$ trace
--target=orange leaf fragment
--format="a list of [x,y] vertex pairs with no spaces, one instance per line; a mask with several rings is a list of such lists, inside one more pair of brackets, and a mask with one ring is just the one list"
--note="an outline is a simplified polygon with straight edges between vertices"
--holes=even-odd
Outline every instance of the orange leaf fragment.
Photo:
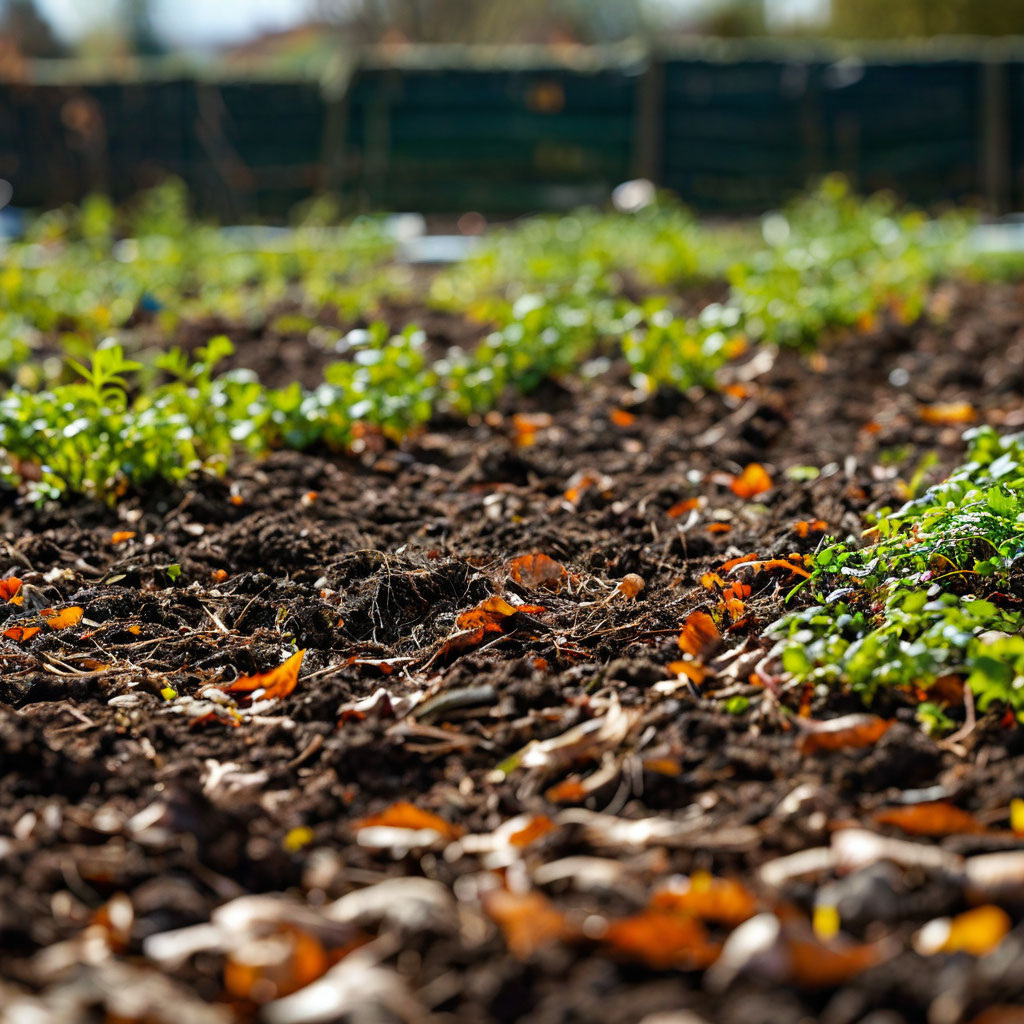
[[833,987],[844,983],[880,961],[883,948],[878,944],[864,944],[835,948],[820,942],[801,939],[790,939],[788,945],[790,965],[790,980],[798,986],[806,988]]
[[507,566],[509,574],[514,581],[529,589],[559,589],[568,575],[566,569],[559,563],[545,554],[537,552],[520,556],[511,560]]
[[934,801],[920,804],[887,808],[875,814],[874,819],[877,824],[893,826],[909,834],[925,836],[942,836],[960,834],[972,834],[985,831],[985,827],[970,813],[947,802]]
[[5,579],[0,579],[0,601],[17,605],[23,603],[23,597],[20,592],[22,585],[22,580],[14,575]]
[[536,414],[515,414],[512,418],[513,427],[516,433],[515,443],[522,448],[532,445],[536,439],[536,434],[540,430],[549,428],[553,422],[552,417],[544,412]]
[[700,503],[700,499],[696,497],[693,497],[681,500],[672,505],[667,511],[667,515],[672,518],[678,518],[690,511],[699,507]]
[[531,605],[515,606],[496,595],[486,599],[474,608],[462,613],[457,617],[456,624],[461,629],[474,629],[482,627],[489,631],[501,631],[504,621],[517,614],[538,614],[546,610],[543,606]]
[[652,907],[638,914],[611,922],[602,939],[617,953],[639,960],[656,969],[682,968],[691,970],[706,968],[716,960],[721,950],[720,944],[709,942],[706,930],[700,921],[695,918]]
[[647,758],[642,761],[642,766],[644,770],[657,774],[672,778],[677,777],[681,774],[682,769],[678,759],[670,757],[661,757],[657,758]]
[[214,582],[223,582],[228,578],[228,574],[226,570],[222,569],[216,569],[211,572],[211,577]]
[[732,528],[730,524],[723,522],[712,522],[707,527],[707,532],[714,534],[724,534],[730,532]]
[[372,827],[382,827],[415,830],[433,830],[445,839],[453,840],[462,835],[462,830],[439,816],[419,808],[407,801],[399,801],[378,813],[354,822],[352,828],[357,831]]
[[263,690],[265,698],[284,698],[291,694],[297,685],[298,677],[305,651],[300,649],[279,666],[266,672],[251,675],[241,676],[228,685],[221,688],[225,693],[252,693],[257,690]]
[[716,586],[723,588],[727,586],[726,581],[717,573],[708,571],[702,574],[700,581],[702,587],[706,589],[712,589]]
[[62,630],[78,624],[82,619],[84,612],[80,606],[70,606],[59,611],[52,609],[45,609],[40,613],[44,619],[48,627],[53,630]]
[[759,573],[778,569],[782,569],[787,571],[794,575],[809,578],[811,574],[808,570],[785,559],[777,558],[772,558],[761,561],[749,563],[750,567]]
[[241,507],[244,503],[244,499],[242,495],[238,494],[234,494],[230,496],[229,500],[232,505],[236,507]]
[[609,415],[609,418],[613,424],[624,429],[631,426],[636,422],[636,416],[628,411],[618,408],[614,408]]
[[698,662],[692,661],[681,660],[672,662],[668,665],[668,670],[672,673],[678,676],[684,676],[692,681],[695,685],[699,686],[703,681],[707,674],[707,668]]
[[974,422],[977,417],[976,409],[969,403],[964,401],[945,403],[938,403],[922,406],[918,410],[918,414],[921,420],[932,425],[958,425]]
[[801,725],[807,731],[797,740],[797,748],[801,754],[808,755],[823,751],[833,751],[866,747],[875,743],[891,726],[893,722],[871,714],[855,713],[827,721],[814,723],[802,721]]
[[976,957],[985,956],[997,947],[1012,927],[1012,922],[1008,914],[1001,907],[988,903],[951,918],[943,918],[932,920],[916,933],[913,947],[922,955],[965,952]]
[[728,572],[742,564],[756,561],[758,557],[755,552],[750,554],[736,557],[725,562],[719,567],[719,572]]
[[515,893],[504,890],[495,890],[485,894],[482,901],[484,911],[501,929],[510,952],[519,959],[526,959],[536,952],[558,941],[571,937],[573,932],[562,913],[558,911],[542,893],[535,890],[525,893]]
[[135,635],[139,635],[141,632],[141,625],[137,624],[133,624],[126,627],[127,631]]
[[8,638],[20,643],[26,641],[36,634],[40,632],[40,627],[25,627],[15,626],[5,630],[3,635]]
[[509,841],[510,845],[517,847],[526,847],[546,835],[555,830],[557,826],[545,815],[536,815],[521,829],[511,834]]
[[110,543],[115,545],[123,543],[132,539],[136,536],[136,532],[129,530],[124,530],[120,531],[115,531],[111,536]]
[[271,935],[245,943],[230,952],[224,965],[224,987],[228,995],[236,999],[262,1003],[291,994],[308,985],[323,975],[332,962],[318,938],[305,930],[289,925],[281,925]]
[[826,531],[828,527],[826,522],[820,519],[816,519],[811,521],[802,520],[795,523],[793,528],[797,535],[802,538],[806,538],[812,533],[817,533]]
[[712,617],[706,612],[699,610],[690,614],[684,624],[678,640],[678,645],[681,650],[698,659],[702,659],[715,650],[721,640],[721,635]]
[[557,803],[576,803],[582,801],[589,795],[589,791],[583,782],[576,778],[569,778],[549,788],[545,795],[550,801]]
[[772,479],[762,464],[758,463],[752,463],[747,465],[739,476],[734,478],[730,484],[730,489],[740,498],[748,500],[771,489],[773,485]]
[[734,926],[739,924],[758,913],[758,902],[754,894],[737,880],[713,877],[708,872],[695,872],[690,878],[656,891],[651,900],[651,908],[685,914]]

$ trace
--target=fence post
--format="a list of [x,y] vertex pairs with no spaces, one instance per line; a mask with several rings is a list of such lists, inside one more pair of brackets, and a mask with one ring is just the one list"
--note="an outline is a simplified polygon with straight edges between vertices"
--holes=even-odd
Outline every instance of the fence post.
[[980,119],[981,129],[979,163],[979,178],[986,204],[993,213],[1005,213],[1010,207],[1011,164],[1010,145],[1010,123],[1007,64],[1003,56],[987,55],[980,63]]
[[637,89],[637,100],[635,113],[633,173],[635,177],[648,179],[658,186],[662,185],[662,153],[664,122],[665,80],[664,64],[659,54],[652,51],[647,54],[645,69],[639,78]]

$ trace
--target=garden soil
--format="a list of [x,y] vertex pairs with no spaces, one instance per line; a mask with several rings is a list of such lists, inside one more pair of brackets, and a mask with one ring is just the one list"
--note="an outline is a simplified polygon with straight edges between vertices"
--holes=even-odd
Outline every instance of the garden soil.
[[[350,453],[282,453],[117,503],[32,507],[8,494],[0,518],[0,575],[21,578],[23,604],[1,606],[0,739],[0,992],[8,1021],[193,1021],[736,1022],[824,1020],[830,1024],[1022,1020],[1005,1007],[1024,1002],[1024,879],[979,898],[963,868],[976,857],[1024,847],[1009,826],[1010,801],[1023,795],[1024,733],[996,709],[969,722],[961,695],[947,701],[959,734],[952,742],[927,737],[915,719],[914,694],[883,694],[873,709],[890,727],[866,746],[816,749],[804,723],[865,712],[858,699],[838,692],[787,691],[772,673],[765,627],[781,615],[798,573],[719,567],[737,557],[784,558],[813,551],[825,535],[859,535],[870,510],[903,503],[908,486],[937,481],[963,458],[962,425],[921,408],[963,402],[1001,431],[1024,428],[1024,290],[1009,286],[942,285],[921,322],[835,339],[813,355],[753,353],[729,368],[721,392],[636,394],[618,363],[597,380],[562,379],[470,422],[438,421],[401,444],[368,432]],[[1009,914],[1011,931],[988,955],[926,954],[919,929],[982,902]],[[939,802],[962,808],[977,826],[922,837],[877,820],[880,810]],[[657,914],[659,892],[718,891],[712,879],[731,879],[747,913]],[[675,671],[682,625],[700,609],[718,619],[723,635],[708,640],[700,686]],[[283,663],[295,649],[305,650],[297,686],[285,697],[251,703],[229,684]],[[238,333],[235,361],[280,384],[277,345]],[[708,571],[748,584],[743,614],[727,628]],[[18,638],[16,627],[66,605],[84,610],[79,623]],[[432,342],[472,344],[477,328],[435,316]],[[750,463],[766,468],[771,489],[742,498],[731,485]],[[496,596],[507,602],[473,629],[458,617]]]

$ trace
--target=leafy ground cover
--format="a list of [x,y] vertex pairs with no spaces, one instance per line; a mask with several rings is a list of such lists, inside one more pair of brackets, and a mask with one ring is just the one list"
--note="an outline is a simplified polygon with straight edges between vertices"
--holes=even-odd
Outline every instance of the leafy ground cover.
[[[115,327],[112,343],[7,394],[0,415],[9,479],[0,546],[0,1015],[73,1021],[558,1020],[655,1021],[685,1011],[700,1020],[1009,1020],[1024,997],[1024,822],[1020,677],[1023,297],[1017,285],[938,280],[961,265],[962,222],[930,222],[878,200],[862,204],[833,184],[753,234],[708,238],[678,209],[528,224],[486,243],[465,263],[409,288],[374,241],[364,272],[386,284],[361,325],[295,295],[268,313],[262,283],[246,298],[261,315],[217,324],[234,343],[195,344],[206,310]],[[298,360],[295,387],[279,379],[285,352]],[[33,344],[60,344],[49,327],[33,323]],[[183,352],[155,357],[160,337]],[[279,325],[304,308],[311,323]]]

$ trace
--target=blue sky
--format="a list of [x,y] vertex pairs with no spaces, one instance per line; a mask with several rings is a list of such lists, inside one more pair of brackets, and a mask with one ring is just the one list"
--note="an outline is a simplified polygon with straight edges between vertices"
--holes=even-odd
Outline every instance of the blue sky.
[[[154,18],[158,31],[176,44],[185,46],[208,45],[240,40],[267,30],[278,29],[301,21],[313,8],[314,0],[154,0]],[[117,5],[115,0],[37,0],[37,5],[61,34],[68,38],[74,38],[110,16]]]
[[[315,0],[154,0],[154,15],[158,31],[175,44],[186,47],[209,46],[246,39],[265,31],[283,28],[304,20],[316,8]],[[39,7],[63,36],[72,39],[86,31],[93,25],[108,18],[117,5],[117,0],[36,0]],[[777,27],[785,27],[788,22],[827,13],[830,0],[767,0],[768,19]],[[708,9],[716,0],[647,0],[654,7],[660,6],[679,11]]]

